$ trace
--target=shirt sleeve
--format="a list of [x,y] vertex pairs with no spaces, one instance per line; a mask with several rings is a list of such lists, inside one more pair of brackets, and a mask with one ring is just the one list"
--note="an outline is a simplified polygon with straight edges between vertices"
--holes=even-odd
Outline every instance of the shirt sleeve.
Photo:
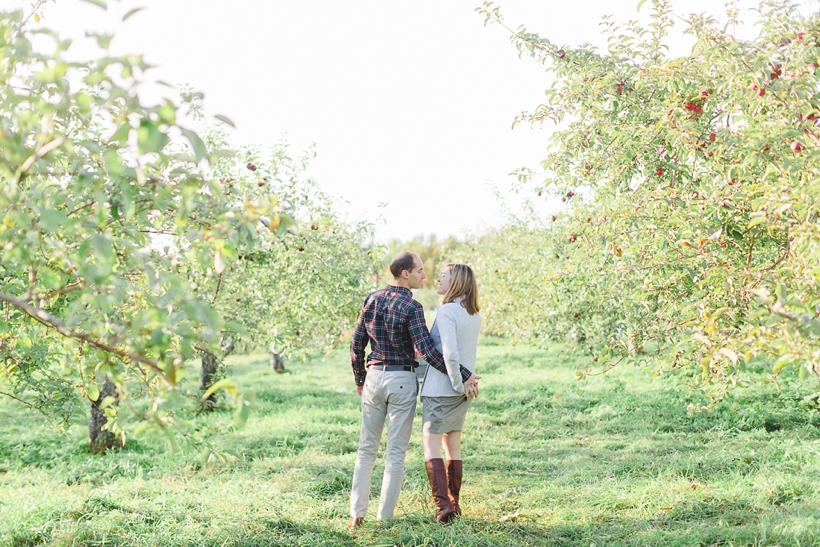
[[364,386],[366,374],[365,361],[365,349],[369,341],[369,337],[366,329],[365,320],[367,305],[367,299],[366,299],[357,321],[351,341],[350,348],[351,361],[355,382],[357,386]]
[[458,347],[457,341],[458,325],[457,317],[451,313],[447,312],[445,307],[441,307],[439,311],[437,318],[438,331],[441,339],[442,352],[446,367],[447,374],[450,378],[451,384],[454,390],[459,393],[464,393],[465,389],[463,384],[463,380],[460,370]]
[[[413,344],[428,364],[440,372],[449,376],[443,355],[436,348],[427,328],[423,312],[423,307],[419,305],[411,312],[409,323],[409,329]],[[472,374],[467,368],[459,364],[452,365],[459,370],[463,382],[467,380]]]

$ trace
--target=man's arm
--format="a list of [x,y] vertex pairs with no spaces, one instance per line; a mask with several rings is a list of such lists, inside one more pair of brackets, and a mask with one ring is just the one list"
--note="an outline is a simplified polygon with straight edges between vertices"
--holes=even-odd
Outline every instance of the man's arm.
[[[427,328],[422,306],[417,306],[413,312],[409,319],[409,329],[413,344],[429,365],[448,376],[447,368],[442,355],[436,348]],[[472,374],[467,368],[460,364],[458,365],[462,382],[466,382]]]
[[[356,385],[360,388],[364,385],[366,376],[365,359],[365,349],[369,340],[365,324],[365,317],[367,306],[367,299],[366,299],[357,321],[351,341],[350,348],[351,361]],[[358,393],[361,394],[361,389]]]

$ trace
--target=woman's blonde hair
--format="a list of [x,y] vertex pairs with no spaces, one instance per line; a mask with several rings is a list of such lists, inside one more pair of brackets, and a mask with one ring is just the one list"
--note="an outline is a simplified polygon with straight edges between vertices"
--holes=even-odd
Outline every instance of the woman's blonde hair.
[[450,269],[451,273],[449,288],[444,296],[442,304],[446,304],[452,302],[459,297],[463,297],[461,304],[471,316],[479,312],[478,293],[476,281],[473,270],[465,264],[455,263],[450,263],[445,266],[445,270]]

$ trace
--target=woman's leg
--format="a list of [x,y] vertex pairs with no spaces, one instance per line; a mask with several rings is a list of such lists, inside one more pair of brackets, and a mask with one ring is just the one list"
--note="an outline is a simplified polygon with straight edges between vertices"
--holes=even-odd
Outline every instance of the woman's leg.
[[446,458],[448,460],[461,460],[461,430],[457,431],[453,431],[443,434],[443,442]]
[[441,458],[441,448],[443,435],[439,434],[434,434],[424,431],[423,434],[423,441],[422,445],[425,461],[437,458]]
[[449,497],[454,508],[454,512],[458,515],[462,514],[459,502],[460,493],[462,481],[462,465],[460,445],[461,445],[461,431],[452,431],[443,435],[443,443],[447,461],[446,463],[447,467],[448,489]]

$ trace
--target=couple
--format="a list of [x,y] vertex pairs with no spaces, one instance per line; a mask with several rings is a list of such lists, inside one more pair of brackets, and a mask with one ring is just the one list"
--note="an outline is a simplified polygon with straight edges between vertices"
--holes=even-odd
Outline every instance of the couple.
[[[471,398],[478,397],[478,377],[474,373],[478,337],[481,324],[474,272],[465,264],[448,264],[438,279],[438,293],[444,297],[431,333],[426,326],[422,305],[413,299],[411,289],[418,289],[426,277],[420,257],[414,253],[402,252],[391,261],[390,268],[394,283],[372,293],[365,300],[351,342],[352,366],[362,409],[362,427],[352,483],[350,528],[354,529],[361,525],[368,508],[372,472],[385,422],[388,436],[385,459],[385,467],[377,520],[392,518],[405,474],[405,455],[410,439],[418,392],[415,350],[428,362],[421,395],[423,403],[423,448],[428,476],[436,507],[436,517],[439,522],[448,522],[462,513],[458,503],[462,477],[462,465],[460,449],[461,431]],[[446,467],[439,450],[443,443],[447,459]],[[365,364],[365,347],[369,341],[371,349]]]

